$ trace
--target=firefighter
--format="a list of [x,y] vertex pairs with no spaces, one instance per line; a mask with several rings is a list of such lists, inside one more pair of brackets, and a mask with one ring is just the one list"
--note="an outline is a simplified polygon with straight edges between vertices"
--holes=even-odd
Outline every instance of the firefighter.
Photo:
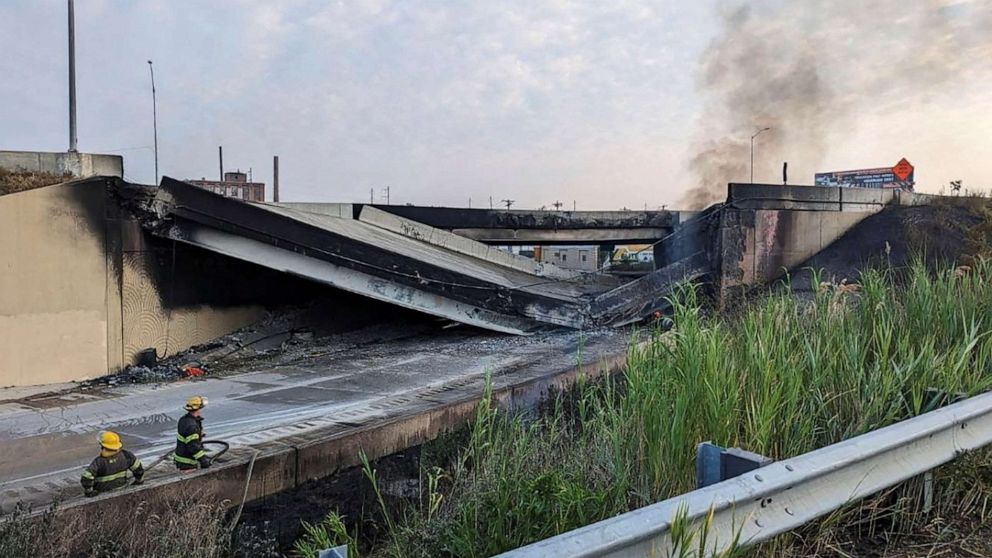
[[81,483],[86,496],[95,496],[100,493],[109,491],[127,486],[128,482],[127,477],[129,471],[134,478],[133,485],[142,485],[144,471],[142,463],[133,453],[123,449],[120,437],[117,433],[109,431],[99,433],[100,456],[96,457],[84,471],[81,478]]
[[178,427],[176,448],[174,454],[174,460],[177,468],[184,471],[211,467],[211,458],[207,456],[203,446],[204,435],[202,425],[201,411],[208,403],[207,398],[202,396],[193,396],[185,404],[186,414],[179,420]]

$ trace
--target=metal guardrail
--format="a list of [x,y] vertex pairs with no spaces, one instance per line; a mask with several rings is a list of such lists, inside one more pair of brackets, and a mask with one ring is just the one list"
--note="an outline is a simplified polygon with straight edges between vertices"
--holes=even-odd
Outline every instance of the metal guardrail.
[[696,527],[709,520],[706,556],[728,549],[737,536],[741,546],[754,544],[795,528],[841,507],[941,465],[962,454],[992,442],[992,393],[986,393],[887,427],[793,458],[776,462],[747,474],[633,511],[502,554],[499,558],[590,557],[664,557],[673,555],[672,520],[680,514]]

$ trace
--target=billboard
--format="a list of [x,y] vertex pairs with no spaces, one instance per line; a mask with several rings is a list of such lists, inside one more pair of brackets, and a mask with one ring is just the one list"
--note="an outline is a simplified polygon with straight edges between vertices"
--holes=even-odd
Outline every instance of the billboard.
[[904,157],[894,167],[886,167],[822,173],[816,173],[814,183],[818,186],[829,186],[875,188],[898,188],[912,191],[915,183],[914,176],[915,169]]

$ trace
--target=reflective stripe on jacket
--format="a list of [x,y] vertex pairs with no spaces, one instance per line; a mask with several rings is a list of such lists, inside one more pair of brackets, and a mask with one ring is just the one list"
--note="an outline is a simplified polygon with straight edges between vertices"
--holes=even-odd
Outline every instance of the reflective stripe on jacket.
[[202,418],[193,416],[187,413],[179,421],[177,429],[177,442],[173,460],[180,469],[197,468],[200,460],[206,456],[202,443],[203,439]]
[[121,450],[112,453],[105,450],[99,457],[95,458],[82,474],[81,483],[85,491],[89,492],[93,491],[104,492],[126,486],[129,471],[136,481],[140,481],[144,473],[142,462],[132,453],[126,450]]

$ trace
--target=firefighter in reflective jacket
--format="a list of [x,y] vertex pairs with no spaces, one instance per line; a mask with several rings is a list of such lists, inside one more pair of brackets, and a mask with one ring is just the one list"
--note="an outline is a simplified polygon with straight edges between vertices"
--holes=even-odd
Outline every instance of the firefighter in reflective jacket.
[[127,476],[129,471],[134,478],[133,485],[141,485],[144,472],[142,462],[132,453],[122,448],[122,443],[118,434],[110,431],[100,432],[98,439],[101,447],[100,456],[96,457],[84,471],[81,478],[81,483],[86,496],[95,496],[100,493],[124,487],[128,484]]
[[187,413],[179,420],[178,427],[176,448],[174,454],[174,460],[177,468],[181,470],[191,470],[199,468],[208,468],[211,464],[211,458],[207,456],[203,446],[204,435],[203,433],[201,411],[207,404],[207,397],[195,396],[188,400],[185,406]]

